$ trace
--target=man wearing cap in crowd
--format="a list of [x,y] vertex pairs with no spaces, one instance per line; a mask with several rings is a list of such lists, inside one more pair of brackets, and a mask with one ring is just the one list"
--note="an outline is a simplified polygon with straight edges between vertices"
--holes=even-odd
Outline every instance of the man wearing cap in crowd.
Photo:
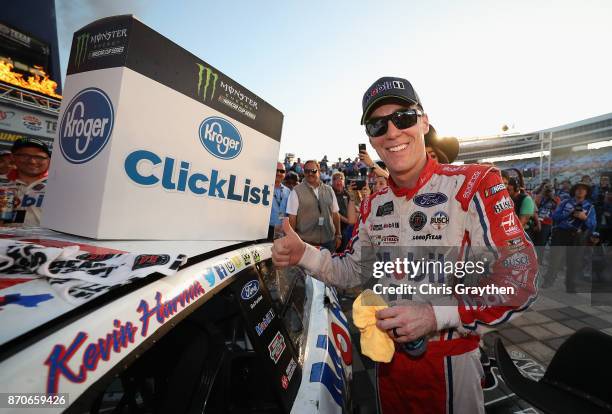
[[290,190],[292,190],[298,183],[299,185],[299,178],[297,174],[295,172],[286,170],[286,173],[284,181],[284,185]]
[[580,182],[573,185],[570,191],[570,198],[563,200],[556,209],[552,215],[554,225],[552,233],[550,260],[550,264],[544,279],[543,287],[547,288],[553,285],[564,258],[566,259],[566,271],[565,286],[568,293],[576,292],[575,277],[582,272],[582,256],[589,233],[596,229],[596,213],[593,205],[589,198],[591,190],[590,183]]
[[437,133],[434,127],[430,123],[428,133],[424,136],[426,151],[429,157],[437,160],[441,164],[450,164],[455,160],[459,152],[459,143],[457,138],[452,137],[442,138],[438,137]]
[[[13,226],[39,226],[42,214],[42,205],[45,192],[51,153],[48,146],[41,140],[30,138],[21,138],[14,142],[11,151],[15,168],[7,173],[8,182],[0,187],[0,192],[12,193],[12,204],[13,213],[11,219],[5,219],[3,224]],[[0,203],[5,210],[8,198],[4,196]]]
[[[479,300],[479,305],[471,306],[453,295],[421,302],[410,301],[404,305],[391,306],[376,313],[376,326],[396,343],[391,362],[378,362],[376,371],[378,399],[382,413],[484,413],[484,400],[481,385],[483,373],[479,358],[477,327],[482,324],[495,325],[506,321],[516,312],[526,309],[535,298],[537,290],[537,264],[533,247],[526,237],[511,206],[504,205],[502,198],[509,198],[498,171],[490,166],[470,165],[461,166],[443,165],[426,155],[424,137],[429,129],[429,120],[421,101],[410,83],[406,79],[385,77],[378,80],[365,92],[362,103],[363,114],[361,120],[372,145],[389,170],[389,190],[375,193],[362,205],[358,230],[344,253],[335,256],[304,243],[283,221],[286,236],[274,242],[272,260],[279,266],[302,265],[315,277],[329,284],[344,288],[367,282],[373,273],[367,274],[366,263],[382,249],[392,245],[404,254],[424,248],[458,246],[473,255],[476,247],[488,252],[493,251],[498,260],[491,264],[502,264],[510,255],[501,246],[513,246],[512,253],[521,252],[527,256],[527,263],[521,263],[520,282],[524,284],[508,306],[492,306]],[[427,347],[422,356],[412,357],[403,351],[420,338],[425,338]],[[491,278],[516,284],[508,269],[500,276],[502,266],[491,266]],[[414,279],[408,283],[427,285],[430,279]],[[454,275],[447,275],[449,282],[457,282]]]

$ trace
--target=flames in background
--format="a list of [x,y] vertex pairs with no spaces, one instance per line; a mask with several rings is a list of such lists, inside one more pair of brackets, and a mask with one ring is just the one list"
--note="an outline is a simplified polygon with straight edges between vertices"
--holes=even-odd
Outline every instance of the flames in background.
[[40,70],[41,75],[32,75],[24,79],[24,75],[13,71],[13,64],[6,61],[0,60],[0,81],[2,81],[17,86],[57,98],[62,98],[62,96],[56,93],[57,83],[49,78],[49,77],[40,66],[34,66],[39,72]]

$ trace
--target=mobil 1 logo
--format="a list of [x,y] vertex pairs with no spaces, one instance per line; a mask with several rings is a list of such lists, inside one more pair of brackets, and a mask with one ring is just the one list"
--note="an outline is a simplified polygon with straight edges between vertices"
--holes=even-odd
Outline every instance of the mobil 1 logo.
[[60,122],[59,141],[60,149],[65,159],[74,164],[80,164],[89,161],[99,154],[109,141],[112,133],[114,122],[114,110],[110,99],[105,92],[97,88],[88,88],[79,92],[69,103]]

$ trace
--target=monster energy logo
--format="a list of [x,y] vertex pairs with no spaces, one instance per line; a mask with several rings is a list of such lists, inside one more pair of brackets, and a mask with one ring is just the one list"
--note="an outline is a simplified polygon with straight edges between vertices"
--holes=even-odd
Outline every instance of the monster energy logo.
[[[209,68],[201,64],[196,63],[199,69],[198,78],[198,97],[202,88],[204,92],[202,93],[203,101],[206,101],[208,89],[212,78],[212,89],[210,97],[211,101],[213,99],[218,79],[218,74],[214,72]],[[203,89],[202,87],[202,83],[204,79],[204,72],[205,74],[205,81]]]
[[83,63],[84,63],[87,56],[88,42],[90,35],[89,33],[83,33],[76,38],[76,53],[74,63],[77,68]]

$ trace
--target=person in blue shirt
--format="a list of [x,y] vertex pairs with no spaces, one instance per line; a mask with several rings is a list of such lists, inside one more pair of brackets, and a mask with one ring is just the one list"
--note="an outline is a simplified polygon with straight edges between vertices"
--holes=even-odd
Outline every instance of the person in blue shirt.
[[570,191],[571,184],[569,180],[565,180],[561,183],[561,187],[560,189],[557,193],[557,195],[561,201],[565,200],[570,198]]
[[286,210],[287,202],[291,190],[284,185],[282,183],[286,173],[283,163],[277,161],[277,166],[275,180],[270,220],[269,224],[268,239],[272,240],[274,236],[274,227],[282,224],[282,220],[286,215]]
[[589,199],[591,187],[588,183],[580,182],[571,187],[569,198],[562,201],[552,215],[554,225],[552,237],[550,265],[544,279],[543,287],[547,288],[553,285],[564,257],[566,261],[566,274],[565,283],[566,291],[572,293],[576,291],[575,282],[576,275],[580,274],[583,270],[582,265],[582,258],[588,235],[596,229],[596,215],[594,206]]

